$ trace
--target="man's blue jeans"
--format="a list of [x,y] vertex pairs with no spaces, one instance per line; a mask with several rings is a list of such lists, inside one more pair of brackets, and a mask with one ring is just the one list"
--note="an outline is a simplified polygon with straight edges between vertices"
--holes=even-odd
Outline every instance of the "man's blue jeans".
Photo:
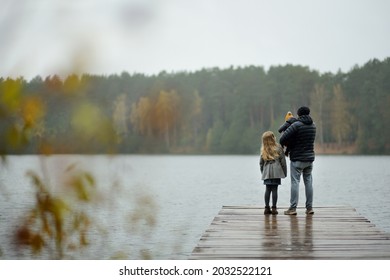
[[299,186],[301,174],[302,174],[304,182],[305,187],[306,203],[306,209],[312,208],[313,198],[312,174],[313,166],[313,162],[290,161],[290,165],[291,189],[290,204],[290,208],[296,208],[298,204],[299,194]]

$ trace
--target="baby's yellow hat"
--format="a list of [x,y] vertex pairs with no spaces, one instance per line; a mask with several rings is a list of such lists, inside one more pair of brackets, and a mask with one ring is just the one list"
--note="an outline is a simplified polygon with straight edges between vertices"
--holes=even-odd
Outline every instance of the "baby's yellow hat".
[[293,117],[293,113],[292,115],[291,111],[288,111],[285,117],[285,121],[286,121],[292,117]]

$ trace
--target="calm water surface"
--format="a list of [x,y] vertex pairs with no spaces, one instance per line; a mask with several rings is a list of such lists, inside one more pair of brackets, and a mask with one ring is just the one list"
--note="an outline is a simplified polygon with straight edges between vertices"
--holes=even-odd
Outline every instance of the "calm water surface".
[[[74,259],[106,259],[116,257],[125,257],[131,259],[138,259],[146,255],[155,259],[187,259],[202,234],[223,205],[263,205],[264,187],[261,180],[257,156],[127,156],[71,156],[42,157],[32,156],[9,156],[6,165],[2,164],[0,174],[0,259],[25,259],[36,258],[27,252],[16,250],[13,241],[13,230],[23,216],[34,205],[34,189],[25,172],[33,170],[48,182],[55,192],[61,193],[65,190],[60,187],[69,178],[66,167],[75,163],[77,168],[90,171],[96,179],[99,198],[97,202],[88,204],[88,209],[95,219],[89,237],[90,245],[84,249],[69,253],[65,258]],[[317,156],[314,167],[314,206],[328,206],[347,205],[351,206],[382,230],[390,233],[390,156]],[[279,206],[289,206],[289,179],[284,179],[279,189]],[[153,227],[149,227],[141,220],[133,220],[141,207],[143,215],[154,215],[156,222]],[[304,206],[304,189],[301,181],[299,206]],[[38,258],[50,258],[47,254]]]

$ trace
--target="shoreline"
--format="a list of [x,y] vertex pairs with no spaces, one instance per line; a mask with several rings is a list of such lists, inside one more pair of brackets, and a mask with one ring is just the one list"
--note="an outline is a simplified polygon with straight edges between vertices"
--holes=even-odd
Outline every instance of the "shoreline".
[[357,144],[346,144],[331,143],[327,144],[315,144],[315,153],[319,155],[361,155],[358,151]]

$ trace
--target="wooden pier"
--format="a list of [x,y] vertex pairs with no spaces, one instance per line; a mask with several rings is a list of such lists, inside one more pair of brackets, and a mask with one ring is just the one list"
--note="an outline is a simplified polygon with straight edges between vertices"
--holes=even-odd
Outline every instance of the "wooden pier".
[[356,259],[370,260],[375,259],[390,259],[390,234],[382,231],[364,217],[358,214],[354,208],[348,207],[323,207],[315,208],[315,215],[305,215],[305,208],[298,208],[296,217],[282,214],[288,208],[278,208],[279,215],[263,215],[264,208],[253,206],[224,206],[201,237],[189,258],[195,260],[222,259],[255,259],[280,260],[293,259],[297,260],[310,259],[340,260],[345,259],[351,260]]

